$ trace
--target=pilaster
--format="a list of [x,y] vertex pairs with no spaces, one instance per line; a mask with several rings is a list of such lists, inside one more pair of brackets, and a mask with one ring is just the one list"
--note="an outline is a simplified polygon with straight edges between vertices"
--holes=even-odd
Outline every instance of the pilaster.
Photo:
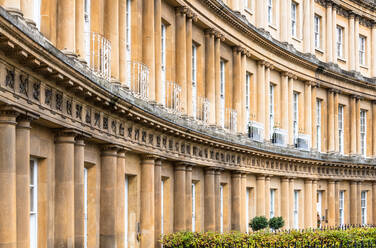
[[332,44],[334,40],[333,37],[333,27],[332,22],[333,24],[332,13],[332,3],[330,2],[327,3],[326,12],[326,35],[326,48],[327,58],[326,58],[328,63],[333,63],[333,51],[333,44]]
[[355,48],[355,16],[353,12],[349,13],[349,19],[348,17],[349,23],[349,57],[348,55],[349,61],[349,69],[352,71],[356,70],[355,69],[355,54],[357,50]]
[[154,174],[154,186],[155,206],[154,212],[155,214],[155,238],[154,236],[155,243],[155,247],[160,247],[160,242],[157,240],[159,240],[162,233],[162,214],[161,193],[161,187],[162,177],[161,173],[162,169],[162,160],[160,159],[156,159],[155,161]]
[[359,71],[360,68],[359,67],[359,48],[359,16],[355,16],[354,34],[355,35],[354,40],[355,50],[355,70],[358,71]]
[[161,73],[162,58],[161,57],[161,30],[162,20],[161,15],[162,17],[162,0],[154,0],[154,41],[155,63],[155,70],[154,74],[155,78],[155,100],[158,104],[162,105],[164,101],[163,96],[164,92],[163,91]]
[[[317,117],[316,119],[317,113],[317,84],[313,84],[311,87],[311,111],[312,109],[311,118],[311,124],[312,122],[311,129],[311,148],[316,151],[318,146],[317,143],[318,142],[317,137],[317,128],[316,130],[317,122]],[[322,145],[320,144],[319,144],[320,147]],[[320,118],[321,120],[321,115]]]
[[306,53],[310,53],[311,51],[311,47],[310,49],[311,43],[311,21],[310,8],[311,6],[310,1],[312,0],[304,0],[303,9],[304,9],[303,22],[304,27],[303,30],[303,51]]
[[205,211],[204,220],[204,230],[207,231],[215,231],[216,227],[215,214],[216,213],[215,208],[215,195],[214,178],[215,170],[212,168],[206,168],[205,170],[204,187],[204,207]]
[[336,19],[337,13],[337,9],[338,7],[334,4],[332,4],[332,40],[332,44],[331,42],[332,47],[332,51],[333,63],[337,64],[337,58],[338,60],[337,51],[337,23]]
[[330,89],[328,91],[328,133],[327,131],[328,139],[328,152],[332,152],[332,154],[335,150],[334,122],[335,122],[334,109],[334,91]]
[[358,210],[358,194],[357,196],[358,191],[357,186],[358,186],[356,181],[350,181],[350,220],[350,224],[358,224],[358,218],[357,220]]
[[61,50],[65,50],[70,53],[75,53],[75,24],[76,26],[75,17],[75,0],[58,0],[57,3],[57,41],[57,45],[56,43],[57,48]]
[[186,166],[184,163],[180,163],[174,166],[174,172],[174,225],[174,230],[175,232],[184,231],[185,229],[185,221],[186,223],[185,214],[185,208],[186,204],[185,202],[186,196],[185,191],[186,193],[186,181],[185,183],[186,175]]
[[232,205],[231,210],[231,230],[235,230],[240,231],[241,209],[241,176],[240,172],[234,172],[232,173],[231,178],[231,201]]
[[256,203],[257,201],[256,210],[256,216],[265,216],[266,213],[265,208],[265,176],[263,175],[259,175],[261,176],[257,176],[256,181],[256,192],[257,190],[256,197]]
[[221,226],[220,219],[220,214],[221,214],[219,210],[220,208],[220,179],[222,171],[220,170],[215,170],[214,184],[215,202],[215,230],[216,232],[220,232],[220,224]]
[[328,181],[328,202],[328,225],[331,226],[335,226],[335,201],[337,200],[335,197],[335,182],[333,181]]
[[[257,74],[257,118],[258,122],[264,125],[264,131],[266,126],[265,119],[265,96],[266,98],[265,91],[265,61],[258,61]],[[263,138],[266,138],[266,134],[264,135],[265,137]]]
[[303,203],[304,209],[304,224],[305,228],[311,228],[313,227],[312,220],[312,215],[313,213],[312,208],[313,210],[312,203],[312,179],[306,179],[304,182],[304,205]]
[[184,5],[180,7],[177,7],[175,12],[176,14],[176,50],[175,48],[176,54],[176,76],[177,82],[181,87],[181,92],[182,110],[181,108],[183,114],[188,114],[187,109],[187,82],[186,77],[187,69],[186,65],[187,59],[186,55],[187,51],[186,44],[187,46],[186,34],[187,36],[186,29],[186,17],[187,9]]
[[[285,222],[285,229],[289,229],[290,227],[290,219],[289,217],[290,205],[291,199],[290,201],[289,186],[289,178],[283,178],[285,177],[281,178],[281,215]],[[292,207],[292,202],[291,205]]]
[[233,74],[232,72],[233,78],[233,91],[232,104],[233,108],[237,113],[237,124],[238,132],[240,132],[243,130],[239,127],[243,125],[241,125],[241,119],[240,117],[243,110],[242,105],[242,101],[241,95],[242,89],[241,80],[244,75],[241,72],[241,48],[239,47],[233,47]]
[[312,137],[312,91],[311,87],[312,83],[310,81],[306,81],[308,82],[305,82],[304,99],[304,105],[305,103],[304,112],[304,121],[305,133],[311,137]]
[[356,155],[357,153],[357,113],[356,104],[357,100],[355,96],[351,96],[350,99],[350,154],[352,155]]
[[[220,48],[219,44],[217,45],[218,40],[216,40],[216,45],[214,48],[214,31],[210,29],[205,31],[205,78],[206,85],[205,90],[205,94],[210,103],[209,108],[210,108],[209,113],[209,125],[219,124],[218,120],[220,119],[219,116],[220,107],[219,100],[217,103],[217,97],[215,93],[217,88],[216,86],[217,72],[216,67],[217,57],[215,52],[220,52]],[[219,60],[219,54],[218,57]],[[218,64],[219,67],[219,61]]]
[[192,165],[186,165],[186,174],[185,183],[186,181],[185,192],[186,196],[185,201],[185,224],[187,232],[192,230],[192,196]]

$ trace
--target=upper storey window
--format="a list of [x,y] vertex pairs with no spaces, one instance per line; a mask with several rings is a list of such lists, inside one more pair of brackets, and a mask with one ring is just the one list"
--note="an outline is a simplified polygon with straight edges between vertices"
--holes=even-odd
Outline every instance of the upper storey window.
[[316,104],[316,132],[317,138],[316,136],[317,142],[317,147],[316,147],[318,152],[321,152],[321,105],[322,103],[320,99],[317,99]]
[[226,62],[223,60],[221,60],[220,63],[220,107],[221,113],[220,118],[222,127],[224,127],[225,119],[225,90],[226,70],[225,66]]
[[315,48],[318,49],[321,47],[321,36],[320,32],[321,26],[321,17],[317,15],[315,15],[314,18],[314,36]]
[[338,125],[339,149],[340,154],[343,154],[344,152],[344,107],[343,105],[339,105],[338,108]]
[[297,35],[297,11],[298,7],[296,2],[292,2],[291,5],[291,35],[294,37],[298,36]]
[[359,61],[360,65],[363,65],[363,67],[366,63],[365,55],[366,45],[366,37],[362,36],[359,36]]
[[299,94],[296,92],[294,92],[293,95],[293,131],[294,143],[298,142],[297,141],[298,135],[298,114],[299,116],[298,109],[298,100]]
[[161,28],[161,74],[162,92],[163,96],[162,97],[163,101],[163,105],[165,105],[165,101],[166,83],[166,25],[162,23]]
[[272,140],[273,135],[274,121],[274,88],[275,86],[271,83],[270,82],[269,91],[269,116],[269,123],[270,137]]
[[194,43],[192,46],[192,98],[193,112],[193,116],[197,117],[196,116],[196,111],[197,105],[196,101],[197,97],[197,47]]
[[267,4],[267,12],[268,24],[273,24],[273,0],[266,0],[268,1]]
[[344,31],[343,27],[339,26],[337,26],[336,30],[337,35],[336,39],[337,39],[336,45],[337,43],[337,57],[339,58],[343,58],[343,35]]

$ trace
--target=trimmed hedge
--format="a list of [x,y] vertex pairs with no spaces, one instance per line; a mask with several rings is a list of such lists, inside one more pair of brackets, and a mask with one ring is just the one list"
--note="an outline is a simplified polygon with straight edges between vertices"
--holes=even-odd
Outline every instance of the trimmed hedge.
[[335,245],[357,242],[362,242],[366,243],[371,242],[375,245],[376,239],[376,228],[353,228],[346,230],[313,230],[282,232],[259,231],[248,234],[237,232],[231,232],[222,234],[209,232],[205,233],[179,232],[177,233],[167,234],[162,237],[161,242],[166,248],[172,247],[176,248],[197,247],[222,247],[222,245],[232,245],[250,247],[266,247],[271,244],[274,245],[275,243],[279,244],[284,243],[286,247],[288,243],[293,247],[295,243],[299,247],[303,244],[312,243],[320,244],[321,242],[328,243]]

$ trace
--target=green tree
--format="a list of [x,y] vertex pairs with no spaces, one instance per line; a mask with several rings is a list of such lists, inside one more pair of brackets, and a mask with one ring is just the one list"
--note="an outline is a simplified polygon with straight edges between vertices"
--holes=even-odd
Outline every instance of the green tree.
[[284,222],[283,218],[281,217],[274,217],[269,220],[269,227],[273,229],[273,230],[277,230],[283,227],[285,223]]
[[249,225],[252,229],[254,231],[262,230],[263,229],[267,227],[268,227],[268,221],[265,216],[256,216],[250,221]]

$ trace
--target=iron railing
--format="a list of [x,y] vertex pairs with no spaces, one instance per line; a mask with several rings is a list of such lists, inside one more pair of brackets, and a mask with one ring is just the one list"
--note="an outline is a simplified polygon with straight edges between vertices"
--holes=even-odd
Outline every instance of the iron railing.
[[224,127],[231,132],[237,132],[237,111],[233,109],[226,108],[225,115],[225,123]]
[[110,41],[100,34],[93,32],[85,32],[85,43],[87,47],[86,58],[87,63],[90,69],[98,76],[103,78],[107,80],[111,80],[111,45]]
[[206,124],[208,124],[210,103],[208,99],[203,97],[198,97],[197,103],[196,106],[196,119]]
[[173,82],[167,81],[165,87],[166,92],[165,93],[165,97],[166,101],[165,102],[165,106],[169,112],[176,114],[182,113],[181,112],[181,87],[175,82]]
[[128,61],[126,70],[127,70],[126,74],[127,76],[126,85],[134,96],[142,99],[147,100],[149,96],[149,68],[144,64],[140,62]]

